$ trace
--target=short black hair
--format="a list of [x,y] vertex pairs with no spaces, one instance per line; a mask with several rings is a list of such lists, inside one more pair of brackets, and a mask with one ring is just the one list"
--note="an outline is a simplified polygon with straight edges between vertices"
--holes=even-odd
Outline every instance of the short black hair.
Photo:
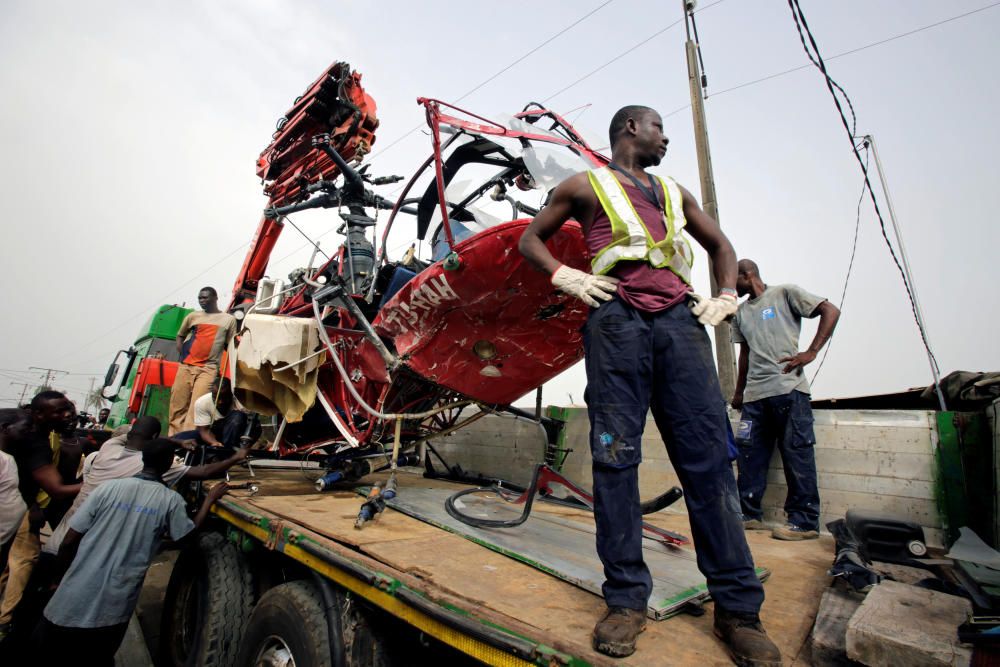
[[624,130],[627,122],[630,118],[636,120],[643,118],[646,114],[656,111],[649,107],[641,105],[628,105],[618,110],[612,118],[609,128],[609,136],[610,146],[613,147],[617,142],[620,135]]
[[6,427],[28,418],[24,411],[18,408],[5,408],[0,410],[0,427]]
[[744,258],[738,261],[738,273],[746,273],[750,272],[759,277],[760,273],[758,265],[753,260]]
[[147,415],[137,419],[133,424],[128,434],[128,438],[140,438],[143,440],[151,440],[159,437],[162,431],[162,426],[158,419],[152,416]]
[[40,392],[33,397],[29,405],[31,410],[40,410],[43,406],[43,404],[53,400],[57,400],[66,399],[66,396],[61,392],[53,390],[46,390]]
[[217,292],[214,287],[209,286],[205,286],[200,289],[198,293],[206,291],[209,292],[212,296],[217,298],[218,296]]
[[175,443],[168,439],[164,438],[157,438],[146,444],[142,451],[142,458],[144,467],[153,468],[161,474],[165,472],[170,468],[174,461],[174,457]]

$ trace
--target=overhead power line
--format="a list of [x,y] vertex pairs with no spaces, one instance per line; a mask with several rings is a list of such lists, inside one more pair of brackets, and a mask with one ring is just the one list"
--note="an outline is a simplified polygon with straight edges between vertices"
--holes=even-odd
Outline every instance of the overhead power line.
[[[55,359],[60,360],[69,358],[125,326],[138,318],[150,315],[150,310],[154,305],[129,317],[100,335],[74,348],[71,352],[60,355]],[[157,306],[180,290],[212,270],[249,245],[249,242],[244,242],[212,265],[200,272],[190,277],[155,302]],[[94,360],[92,358],[85,361]]]
[[[549,37],[502,68],[454,100],[456,104],[465,99],[492,81],[567,32],[615,1],[616,0],[607,0],[601,4]],[[371,160],[378,156],[383,154],[423,127],[425,123],[420,123],[415,126],[385,146],[373,153],[368,159]]]
[[[542,100],[544,104],[558,96],[574,87],[647,43],[681,23],[685,19],[679,19],[655,32],[597,67],[581,77]],[[715,6],[726,0],[717,0],[698,9],[695,13],[699,13]]]
[[[960,19],[1000,6],[1000,2],[995,2],[989,5],[928,24],[902,33],[847,50],[825,58],[826,63],[846,56],[854,54],[935,28]],[[813,67],[811,62],[744,82],[712,93],[710,97],[716,97]],[[688,109],[691,105],[687,104],[664,115],[664,118],[669,117]]]
[[[850,257],[848,266],[845,277],[843,289],[838,308],[842,313],[846,299],[846,295],[851,274],[856,254],[860,228],[861,207],[868,189],[868,183],[866,179],[863,179],[861,192],[857,203],[856,214],[856,221]],[[834,334],[830,339],[824,350],[823,355],[810,381],[810,385],[814,384],[820,371],[823,366],[836,337]],[[865,167],[868,168],[869,160],[868,140],[863,141],[865,152]]]
[[[855,142],[857,138],[844,112],[838,90],[853,110],[845,90],[832,79],[802,10],[798,0],[787,0],[803,47],[818,70],[822,73],[852,147],[852,151],[863,173],[865,185],[880,225],[881,232],[894,262],[901,276],[916,324],[929,361],[936,391],[942,411],[946,410],[945,401],[939,385],[939,366],[930,346],[910,276],[904,267],[905,255],[902,264],[888,236],[885,222],[876,197],[872,189],[867,164],[862,158]],[[888,199],[888,193],[883,186],[883,191],[889,203],[891,214],[891,203]],[[902,243],[897,230],[897,242]],[[875,156],[878,163],[877,149]]]

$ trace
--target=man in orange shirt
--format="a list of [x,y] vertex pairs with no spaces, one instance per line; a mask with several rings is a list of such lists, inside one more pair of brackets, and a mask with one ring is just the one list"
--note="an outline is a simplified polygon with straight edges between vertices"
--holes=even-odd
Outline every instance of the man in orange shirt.
[[180,431],[191,430],[193,422],[193,399],[209,392],[214,379],[219,373],[219,365],[222,354],[235,333],[236,321],[234,317],[219,310],[217,291],[211,287],[203,287],[198,294],[198,303],[204,312],[192,312],[185,317],[177,336],[177,346],[180,364],[171,392],[169,432],[171,436]]

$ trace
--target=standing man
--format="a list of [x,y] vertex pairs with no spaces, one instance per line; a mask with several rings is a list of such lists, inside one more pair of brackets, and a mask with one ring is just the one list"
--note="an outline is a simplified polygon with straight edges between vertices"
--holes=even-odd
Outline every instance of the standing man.
[[189,313],[182,322],[176,341],[180,364],[171,392],[169,435],[190,429],[193,416],[192,401],[208,392],[214,378],[218,375],[221,356],[235,332],[236,322],[235,317],[219,311],[217,292],[213,287],[203,287],[198,294],[198,302],[203,311]]
[[[749,295],[749,299],[740,305],[733,322],[732,339],[740,345],[737,383],[731,407],[742,410],[739,432],[738,484],[744,524],[747,529],[763,529],[762,499],[766,488],[767,471],[775,442],[781,452],[788,492],[784,506],[788,522],[772,531],[773,538],[785,540],[813,539],[818,537],[820,505],[814,451],[815,438],[810,400],[810,388],[803,369],[811,362],[832,334],[840,315],[840,310],[824,298],[816,296],[795,285],[768,286],[761,280],[757,263],[743,258],[738,265],[737,290],[740,297]],[[801,319],[818,317],[820,321],[816,335],[806,352],[798,352]]]
[[34,396],[28,407],[29,428],[11,437],[6,444],[7,450],[15,458],[21,495],[29,510],[23,519],[9,550],[7,567],[0,579],[3,592],[0,602],[0,641],[10,632],[15,610],[20,603],[40,553],[40,530],[45,521],[37,502],[41,490],[53,499],[71,499],[80,491],[80,484],[65,484],[54,462],[54,454],[50,439],[52,433],[76,418],[76,409],[65,395],[56,391],[43,391]]
[[[652,589],[651,576],[643,560],[638,475],[641,435],[650,408],[684,490],[699,567],[715,602],[715,630],[739,665],[780,666],[781,654],[762,628],[758,615],[764,596],[742,528],[735,483],[727,455],[727,417],[705,326],[713,326],[735,312],[736,256],[716,221],[705,214],[689,192],[671,180],[652,176],[645,169],[659,165],[668,147],[660,115],[649,107],[629,106],[617,111],[610,124],[611,165],[571,177],[555,188],[551,200],[526,229],[518,247],[531,263],[550,274],[552,285],[592,306],[584,332],[588,408],[598,552],[607,578],[602,587],[608,610],[593,632],[594,649],[612,656],[629,656],[645,623],[647,603]],[[570,217],[581,223],[592,261],[589,274],[558,263],[544,244]],[[685,227],[710,255],[721,294],[709,299],[690,292],[692,253],[683,233]]]
[[164,537],[179,541],[203,523],[213,502],[223,495],[228,487],[223,483],[217,484],[207,495],[194,520],[188,518],[183,497],[168,488],[162,478],[174,462],[174,443],[166,439],[156,439],[146,445],[142,453],[143,469],[137,476],[107,482],[96,489],[69,521],[69,528],[59,550],[60,562],[69,569],[43,613],[44,617],[37,631],[37,649],[40,656],[39,665],[71,664],[83,656],[87,664],[111,666],[137,602],[146,572]]

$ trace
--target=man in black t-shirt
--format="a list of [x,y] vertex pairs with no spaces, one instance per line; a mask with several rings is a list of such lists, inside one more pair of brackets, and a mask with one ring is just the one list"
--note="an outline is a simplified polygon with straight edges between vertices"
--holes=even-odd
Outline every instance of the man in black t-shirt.
[[63,393],[44,390],[35,396],[28,407],[31,428],[24,435],[8,443],[9,451],[13,456],[17,465],[19,480],[19,490],[29,509],[10,548],[7,569],[0,578],[0,586],[6,581],[0,601],[0,640],[8,633],[15,610],[22,597],[40,553],[40,530],[44,520],[38,511],[37,500],[39,490],[43,490],[53,499],[73,498],[80,491],[80,484],[64,484],[53,458],[50,436],[53,430],[61,429],[76,417],[75,408]]

